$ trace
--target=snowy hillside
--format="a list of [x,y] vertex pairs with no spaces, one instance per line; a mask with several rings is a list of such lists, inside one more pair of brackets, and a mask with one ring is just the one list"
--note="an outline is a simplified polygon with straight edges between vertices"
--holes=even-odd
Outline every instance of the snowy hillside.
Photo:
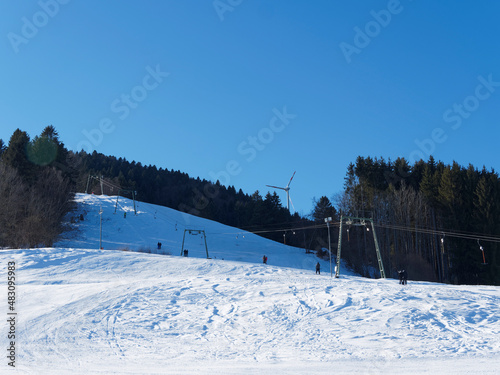
[[[369,374],[398,373],[403,365],[406,373],[451,374],[497,373],[500,347],[500,291],[494,287],[460,287],[426,283],[410,283],[405,289],[392,280],[373,280],[350,276],[337,279],[292,269],[230,261],[197,259],[106,250],[37,249],[33,250],[10,250],[2,253],[2,259],[16,262],[18,279],[17,373],[24,374],[202,374],[347,373]],[[5,357],[1,366],[3,374],[8,370]],[[5,266],[1,268],[0,279],[6,280]],[[7,348],[6,335],[2,334],[1,345]]]
[[[56,244],[57,247],[65,247],[91,249],[99,249],[99,241],[100,223],[99,212],[102,208],[102,247],[107,250],[112,249],[146,250],[156,253],[180,255],[185,229],[204,230],[206,235],[209,258],[241,261],[261,264],[263,255],[267,256],[269,265],[314,270],[318,259],[314,254],[305,254],[305,250],[283,245],[235,228],[184,213],[165,207],[140,202],[136,202],[135,210],[138,214],[134,214],[134,204],[132,200],[120,197],[117,204],[117,197],[76,194],[78,209],[72,215],[76,230],[67,234],[65,239]],[[184,241],[184,248],[187,248],[189,257],[206,258],[205,237],[193,230],[191,235],[187,231]],[[329,262],[320,261],[323,271],[330,271]],[[157,242],[162,242],[162,249],[158,251]],[[344,266],[341,272],[351,274]],[[83,215],[84,221],[79,220],[79,215]]]
[[[0,365],[1,374],[346,374],[497,374],[500,361],[500,288],[487,286],[455,286],[411,281],[404,288],[394,280],[373,280],[342,273],[339,279],[331,278],[326,271],[320,276],[314,275],[315,256],[247,234],[237,234],[238,230],[190,216],[187,224],[180,212],[139,203],[137,217],[127,200],[115,215],[113,198],[79,195],[83,221],[76,220],[80,230],[54,248],[1,251],[0,279],[6,296],[7,264],[15,261],[16,287],[15,368],[10,368],[5,354]],[[190,257],[179,257],[184,225],[205,229],[211,259],[203,259],[204,243],[199,236],[192,236],[188,245]],[[10,348],[7,337],[8,299],[2,298],[0,303],[5,325],[0,340],[2,348]],[[173,255],[149,254],[111,249],[155,248],[158,241]],[[103,250],[99,250],[99,208],[103,208]],[[265,252],[271,264],[263,265],[260,258]]]

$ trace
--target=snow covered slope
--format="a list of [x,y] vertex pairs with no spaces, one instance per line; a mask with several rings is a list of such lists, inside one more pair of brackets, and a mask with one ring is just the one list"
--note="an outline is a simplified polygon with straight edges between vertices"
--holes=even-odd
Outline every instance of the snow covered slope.
[[[30,250],[9,250],[1,253],[2,261],[0,280],[6,280],[5,261],[15,261],[17,268],[18,315],[16,373],[8,368],[5,356],[0,364],[1,374],[199,374],[353,373],[360,374],[403,373],[454,374],[497,373],[500,363],[500,290],[495,287],[453,286],[413,282],[403,288],[393,280],[374,280],[345,275],[339,279],[315,275],[309,271],[223,260],[209,260],[108,250],[34,249]],[[4,328],[0,343],[5,349],[8,345]],[[4,297],[1,311],[7,311]]]
[[[57,248],[8,250],[0,252],[0,287],[4,290],[0,308],[4,320],[0,342],[2,348],[8,349],[7,262],[16,262],[16,308],[15,368],[10,368],[5,354],[0,361],[0,374],[387,374],[497,374],[500,363],[500,288],[487,286],[455,286],[411,281],[404,288],[394,280],[371,280],[341,272],[340,279],[330,278],[328,271],[317,277],[313,269],[316,258],[299,249],[290,248],[232,228],[140,202],[137,216],[133,215],[132,203],[121,199],[114,215],[114,198],[79,195],[80,209],[75,215],[84,214],[84,220],[76,222],[80,229],[59,243]],[[211,259],[204,259],[204,243],[198,235],[185,240],[191,257],[179,257],[184,227],[206,230]],[[159,240],[171,255],[151,254],[111,249],[155,248]],[[103,208],[103,250],[99,250],[99,210]],[[260,264],[264,253],[269,257],[269,265]],[[329,267],[325,261],[323,271]]]
[[[132,200],[119,197],[117,206],[117,197],[76,194],[78,209],[72,214],[77,230],[67,233],[66,238],[57,243],[56,247],[99,249],[100,224],[99,212],[102,208],[102,248],[109,249],[147,250],[156,253],[180,255],[185,229],[205,230],[209,258],[241,261],[261,264],[263,255],[268,256],[268,265],[314,270],[318,259],[314,254],[305,254],[305,250],[284,245],[241,230],[165,207],[140,202],[136,202],[137,215],[134,214],[134,204]],[[205,240],[202,235],[186,232],[183,246],[189,250],[189,257],[206,258]],[[320,261],[323,271],[330,271],[330,262]],[[161,251],[156,250],[158,241],[162,243]],[[352,275],[344,266],[341,272]],[[80,213],[85,218],[79,222]]]

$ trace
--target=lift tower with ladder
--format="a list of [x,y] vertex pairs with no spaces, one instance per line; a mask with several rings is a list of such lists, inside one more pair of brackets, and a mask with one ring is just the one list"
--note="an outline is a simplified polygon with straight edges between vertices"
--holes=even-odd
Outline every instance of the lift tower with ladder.
[[[363,226],[366,227],[368,222],[370,223],[373,235],[377,257],[381,278],[386,278],[382,259],[376,235],[373,219],[369,218],[351,216],[347,216],[341,215],[340,221],[339,236],[335,273],[335,277],[338,278],[340,273],[341,246],[342,242],[342,233],[343,223],[345,219],[347,225]],[[369,230],[368,226],[366,230]]]

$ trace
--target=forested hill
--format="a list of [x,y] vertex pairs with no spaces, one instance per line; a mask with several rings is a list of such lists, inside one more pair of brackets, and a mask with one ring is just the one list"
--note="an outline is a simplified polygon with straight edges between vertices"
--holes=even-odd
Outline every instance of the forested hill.
[[[130,191],[137,191],[137,199],[144,202],[161,205],[219,222],[228,225],[259,233],[263,236],[274,240],[283,241],[283,233],[286,237],[287,244],[304,247],[304,237],[293,236],[293,228],[306,226],[312,222],[296,214],[290,215],[287,209],[283,207],[280,199],[276,192],[267,192],[264,197],[257,191],[250,195],[245,193],[240,188],[239,192],[232,186],[227,187],[218,183],[191,177],[187,174],[177,171],[160,168],[150,165],[143,165],[139,162],[130,162],[125,159],[112,156],[106,156],[95,151],[91,154],[82,151],[73,155],[78,163],[79,174],[77,191],[101,193],[100,176],[104,177],[103,194],[114,195],[120,194],[131,198]],[[87,189],[88,176],[98,177],[90,179],[90,185]]]
[[104,194],[131,196],[131,191],[136,192],[136,200],[161,205],[254,232],[271,239],[302,247],[316,246],[306,235],[295,236],[292,229],[310,225],[310,221],[296,214],[292,215],[283,207],[278,194],[268,192],[264,197],[257,191],[250,195],[235,190],[234,186],[224,187],[218,181],[214,183],[189,176],[185,173],[161,168],[102,154],[68,151],[60,140],[56,129],[52,126],[47,126],[40,135],[31,139],[27,132],[17,129],[7,144],[0,139],[0,205],[4,208],[0,213],[0,247],[21,247],[50,246],[62,230],[61,223],[64,216],[71,208],[72,192],[90,192],[101,193],[101,176]]
[[[494,170],[477,169],[471,165],[464,167],[454,163],[450,165],[435,161],[432,156],[427,162],[420,161],[410,166],[404,158],[393,162],[367,157],[358,157],[355,164],[349,165],[345,181],[345,192],[339,200],[339,207],[346,214],[362,211],[371,211],[378,226],[377,233],[384,257],[392,269],[405,268],[413,269],[413,277],[445,282],[474,284],[479,283],[500,284],[500,178]],[[373,262],[372,255],[365,250],[364,235],[351,242],[363,264]]]

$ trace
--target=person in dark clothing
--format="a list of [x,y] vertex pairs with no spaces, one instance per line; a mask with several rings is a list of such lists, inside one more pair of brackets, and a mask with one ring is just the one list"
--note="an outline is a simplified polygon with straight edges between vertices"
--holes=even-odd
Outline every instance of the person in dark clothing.
[[316,274],[320,274],[320,264],[321,263],[317,262],[316,267]]
[[403,269],[403,270],[398,271],[399,279],[399,284],[404,285],[408,284],[407,283],[407,271]]
[[183,251],[184,257],[188,257],[188,250],[186,249]]
[[158,242],[157,246],[158,248],[158,250],[160,250],[162,245],[161,242]]
[[266,264],[267,264],[267,259],[268,259],[265,254],[263,257],[263,263]]

